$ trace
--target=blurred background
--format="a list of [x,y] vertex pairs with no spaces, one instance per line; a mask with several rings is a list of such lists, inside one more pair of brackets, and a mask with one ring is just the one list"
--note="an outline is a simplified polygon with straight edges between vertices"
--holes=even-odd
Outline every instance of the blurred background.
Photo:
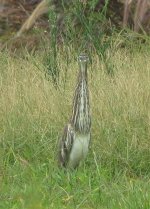
[[[150,0],[94,0],[62,1],[54,0],[50,1],[32,0],[0,0],[0,43],[4,42],[14,36],[20,29],[27,19],[31,16],[33,12],[42,1],[43,4],[40,12],[36,14],[36,17],[30,27],[26,28],[23,32],[29,30],[34,26],[34,30],[47,33],[49,31],[52,24],[51,20],[53,19],[54,24],[54,12],[57,17],[57,26],[60,30],[59,29],[60,34],[65,31],[65,27],[69,20],[75,25],[79,25],[82,26],[82,22],[81,17],[88,19],[88,22],[92,21],[92,23],[95,22],[95,28],[103,28],[107,34],[114,27],[119,30],[123,28],[128,28],[139,33],[150,33]],[[30,39],[32,34],[30,30]],[[53,13],[53,17],[52,17],[51,13]]]

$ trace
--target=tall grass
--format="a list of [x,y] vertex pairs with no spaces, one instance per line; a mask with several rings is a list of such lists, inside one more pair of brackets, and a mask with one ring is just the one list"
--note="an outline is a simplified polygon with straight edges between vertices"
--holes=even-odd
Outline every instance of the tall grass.
[[[51,47],[47,51],[47,47],[46,45],[45,61],[46,73],[50,75],[55,85],[58,84],[59,77],[58,56],[57,58],[58,47],[60,44],[59,42],[63,43],[64,47],[64,52],[66,56],[66,61],[69,57],[68,50],[72,45],[77,54],[80,54],[82,52],[88,52],[90,58],[93,51],[94,50],[101,60],[105,63],[106,67],[106,73],[113,75],[113,68],[109,61],[110,57],[108,55],[107,51],[111,43],[112,39],[112,35],[114,31],[110,24],[106,18],[106,14],[109,1],[106,0],[104,6],[102,10],[98,12],[94,11],[97,4],[97,1],[94,0],[90,2],[85,4],[78,0],[76,2],[72,2],[72,6],[63,0],[62,3],[57,5],[54,13],[54,7],[49,12],[50,35],[49,39]],[[106,30],[109,34],[110,36],[106,36]]]
[[[91,105],[92,113],[92,138],[90,151],[88,156],[86,162],[81,165],[77,171],[71,172],[65,172],[57,168],[56,156],[57,152],[57,142],[62,130],[62,128],[70,116],[72,99],[78,69],[78,65],[75,59],[76,53],[70,49],[69,63],[66,63],[64,52],[67,49],[61,48],[57,53],[59,72],[59,87],[57,90],[52,82],[48,81],[45,77],[44,71],[38,71],[44,68],[44,64],[43,59],[45,55],[39,52],[33,56],[28,55],[28,59],[15,58],[6,53],[0,53],[0,93],[1,97],[0,102],[0,208],[25,208],[29,209],[62,208],[94,208],[125,209],[150,208],[150,143],[149,139],[150,131],[150,73],[149,46],[139,49],[131,51],[127,49],[118,49],[110,58],[111,63],[113,63],[115,72],[113,77],[108,76],[105,72],[106,67],[104,61],[99,59],[98,55],[93,54],[92,59],[92,65],[90,64],[88,70]],[[65,71],[68,67],[67,77]],[[107,53],[111,53],[111,48]]]
[[51,47],[47,47],[47,45],[45,42],[46,46],[45,49],[47,52],[45,58],[46,73],[51,76],[53,82],[56,88],[59,80],[59,71],[57,57],[57,38],[58,28],[56,22],[56,18],[57,20],[56,14],[51,10],[49,14],[49,21],[51,26],[50,35],[49,33],[50,37],[49,38],[51,42]]

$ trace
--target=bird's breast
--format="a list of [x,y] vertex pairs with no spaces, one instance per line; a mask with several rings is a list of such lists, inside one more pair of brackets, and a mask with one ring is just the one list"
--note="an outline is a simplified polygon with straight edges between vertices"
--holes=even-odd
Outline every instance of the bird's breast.
[[77,166],[81,160],[85,158],[88,152],[89,145],[90,139],[90,133],[83,135],[82,134],[78,134],[75,136],[75,140],[74,140],[70,155],[69,162],[69,167],[73,167],[73,168]]

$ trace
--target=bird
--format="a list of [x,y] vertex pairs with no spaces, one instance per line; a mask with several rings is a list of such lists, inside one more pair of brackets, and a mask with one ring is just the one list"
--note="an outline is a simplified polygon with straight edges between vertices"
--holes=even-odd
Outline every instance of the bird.
[[62,136],[60,137],[58,149],[58,163],[60,167],[74,169],[78,167],[81,161],[83,161],[86,157],[89,149],[89,145],[91,140],[91,115],[89,98],[88,81],[87,65],[89,60],[89,57],[85,54],[81,54],[78,59],[79,63],[79,69],[76,87],[74,95],[73,100],[72,114],[68,123],[64,128]]

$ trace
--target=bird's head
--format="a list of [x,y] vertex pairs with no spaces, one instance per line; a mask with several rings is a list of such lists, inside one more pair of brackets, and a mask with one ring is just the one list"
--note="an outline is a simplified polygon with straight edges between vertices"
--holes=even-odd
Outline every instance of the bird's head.
[[79,55],[79,59],[78,57],[80,67],[81,73],[86,73],[87,68],[87,64],[89,60],[89,58],[86,54],[83,54]]
[[87,63],[89,60],[89,59],[88,55],[87,55],[83,53],[84,54],[80,54],[78,59],[80,64],[80,62],[86,63],[85,62]]

